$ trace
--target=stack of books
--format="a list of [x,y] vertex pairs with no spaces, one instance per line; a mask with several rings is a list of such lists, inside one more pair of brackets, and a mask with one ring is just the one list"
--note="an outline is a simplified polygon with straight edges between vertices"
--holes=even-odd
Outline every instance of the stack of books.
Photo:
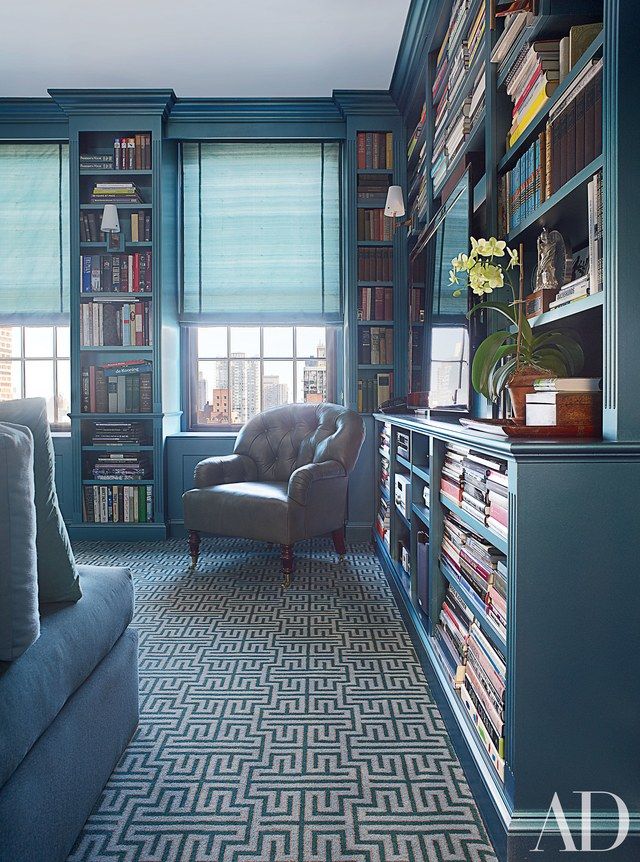
[[393,361],[393,329],[389,326],[381,327],[361,327],[359,331],[359,356],[358,360],[360,365],[391,365]]
[[506,79],[506,90],[513,103],[512,122],[507,138],[507,148],[513,146],[552,95],[559,83],[560,43],[558,39],[536,41],[524,47]]
[[358,311],[358,319],[365,321],[372,320],[389,321],[393,320],[393,290],[389,287],[361,287],[360,291]]
[[392,249],[388,248],[360,248],[358,251],[358,280],[370,282],[390,282],[392,279]]
[[358,169],[377,170],[381,169],[390,171],[393,167],[393,134],[389,132],[358,132],[357,137],[357,163]]
[[358,177],[357,190],[357,196],[359,201],[372,200],[386,200],[389,184],[389,176],[385,174],[363,174]]
[[441,493],[474,518],[505,540],[508,534],[507,517],[499,519],[493,516],[499,513],[491,511],[489,492],[492,488],[488,485],[489,480],[507,488],[507,462],[503,460],[472,449],[454,444],[447,444],[441,475]]
[[150,293],[152,289],[152,251],[127,254],[81,255],[81,292],[86,293],[113,292],[124,293]]
[[114,168],[114,159],[112,153],[105,154],[95,153],[84,153],[80,155],[80,168],[82,169],[94,171],[103,170],[110,170]]
[[389,241],[393,239],[393,234],[392,219],[384,217],[384,208],[378,208],[373,209],[363,208],[359,208],[357,219],[358,230],[357,237],[359,241]]
[[546,131],[543,131],[517,161],[513,169],[507,172],[500,178],[499,217],[507,232],[515,229],[546,200]]
[[127,137],[115,138],[113,146],[113,159],[115,169],[124,170],[147,170],[151,169],[151,134],[142,133]]
[[534,11],[535,0],[523,0],[502,2],[498,1],[496,8],[496,18],[504,18],[503,30],[495,44],[491,54],[491,62],[499,66],[499,75],[502,75],[508,66],[512,49],[521,33],[527,28],[535,24],[536,18]]
[[602,381],[598,378],[542,378],[534,382],[534,392],[526,394],[526,425],[543,426],[569,429],[574,436],[599,436],[602,425]]
[[106,363],[98,366],[92,365],[83,368],[81,374],[81,412],[86,413],[111,413],[115,414],[138,413],[152,413],[152,364],[144,360],[128,360],[121,362]]
[[421,114],[417,124],[407,146],[407,159],[411,160],[423,131],[426,118],[426,101],[422,107]]
[[95,183],[91,195],[91,203],[97,204],[114,203],[121,203],[134,204],[143,202],[142,196],[139,189],[135,184],[130,182],[122,183]]
[[81,346],[89,347],[108,346],[152,346],[152,319],[150,302],[123,303],[112,300],[81,302],[80,331]]
[[506,677],[506,663],[502,655],[485,636],[461,595],[454,587],[448,586],[435,630],[436,650],[445,674],[458,694],[471,718],[471,722],[500,778],[504,780],[504,741],[505,735],[504,720]]
[[597,293],[603,289],[604,270],[603,266],[604,254],[604,221],[603,198],[603,174],[600,169],[588,184],[588,219],[589,241],[588,245],[589,251],[589,294]]
[[153,487],[149,485],[86,485],[83,490],[83,521],[87,523],[151,523],[153,519]]
[[141,422],[101,422],[97,421],[93,423],[90,437],[91,445],[98,446],[130,446],[149,445],[149,439]]
[[91,477],[96,480],[102,481],[111,480],[136,480],[149,478],[149,464],[138,455],[130,453],[107,453],[97,457],[91,467]]
[[393,397],[393,372],[385,372],[383,373],[377,373],[373,378],[362,378],[357,380],[357,408],[360,413],[372,413],[383,403]]

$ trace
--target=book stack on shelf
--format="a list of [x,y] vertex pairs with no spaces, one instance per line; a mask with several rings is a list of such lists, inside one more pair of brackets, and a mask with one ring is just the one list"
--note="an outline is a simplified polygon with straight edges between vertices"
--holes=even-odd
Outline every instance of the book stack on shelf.
[[95,172],[102,170],[111,170],[114,166],[114,160],[113,153],[82,153],[80,156],[80,169]]
[[359,293],[358,319],[363,321],[376,320],[384,320],[389,321],[393,319],[393,292],[391,287],[361,287]]
[[511,51],[521,33],[535,23],[536,19],[534,12],[535,0],[521,0],[517,3],[513,3],[512,0],[497,1],[495,15],[496,19],[502,18],[504,22],[503,29],[492,50],[491,57],[491,62],[498,65],[498,72],[501,77],[506,70],[506,66],[509,61]]
[[125,254],[81,255],[81,292],[86,293],[113,292],[129,293],[149,293],[152,289],[152,251]]
[[379,327],[361,327],[359,331],[359,365],[391,365],[393,361],[393,329],[387,325]]
[[536,207],[543,203],[602,154],[602,59],[588,63],[570,88],[550,111],[547,124],[530,147],[518,160],[513,169],[500,177],[500,218],[507,233],[517,229],[522,221],[534,212]]
[[83,487],[83,520],[87,523],[117,523],[130,524],[153,523],[153,485],[98,485],[88,484]]
[[368,282],[390,282],[392,279],[392,250],[388,248],[360,248],[358,251],[358,280]]
[[135,446],[150,445],[150,437],[145,428],[143,422],[137,421],[121,422],[111,421],[107,422],[95,421],[89,432],[88,440],[92,446],[104,447],[111,446]]
[[384,217],[384,208],[367,209],[369,208],[358,208],[358,240],[362,241],[385,242],[393,240],[393,228],[391,219]]
[[114,139],[113,146],[113,167],[117,170],[151,170],[151,135],[147,133],[141,133],[130,136]]
[[389,132],[359,132],[356,139],[357,153],[357,166],[359,170],[383,170],[390,171],[393,167],[393,134]]
[[123,303],[111,300],[103,301],[83,302],[81,308],[80,331],[80,346],[152,346],[151,302]]
[[120,362],[105,363],[101,365],[91,365],[82,369],[81,376],[81,412],[86,413],[150,413],[152,409],[152,363],[144,360],[128,360]]
[[427,144],[425,135],[426,113],[427,109],[425,101],[422,106],[420,117],[409,142],[407,150],[407,155],[410,171],[408,194],[408,202],[411,220],[411,231],[416,232],[419,228],[420,223],[425,220],[428,201],[426,175],[425,168],[426,162]]
[[380,488],[379,503],[376,519],[376,529],[388,549],[390,544],[390,480],[390,460],[391,430],[389,425],[382,424],[378,439],[378,445],[380,470],[378,479]]
[[91,204],[119,203],[124,204],[138,204],[143,203],[142,193],[138,187],[133,183],[129,182],[121,183],[106,182],[104,183],[95,183],[91,193]]
[[501,538],[506,540],[508,535],[508,511],[502,512],[495,508],[492,511],[489,493],[493,488],[493,484],[498,484],[506,489],[508,485],[507,470],[507,462],[463,446],[448,444],[445,452],[445,456],[441,477],[441,491],[442,495]]
[[513,103],[512,122],[507,138],[507,148],[514,145],[532,120],[551,97],[559,83],[560,51],[560,39],[538,40],[524,47],[506,79],[506,90]]
[[87,471],[91,474],[90,478],[100,481],[138,480],[150,478],[150,468],[146,456],[141,456],[135,453],[119,453],[100,454],[87,464]]
[[389,186],[389,174],[363,174],[358,177],[357,190],[358,201],[362,202],[370,200],[385,200]]

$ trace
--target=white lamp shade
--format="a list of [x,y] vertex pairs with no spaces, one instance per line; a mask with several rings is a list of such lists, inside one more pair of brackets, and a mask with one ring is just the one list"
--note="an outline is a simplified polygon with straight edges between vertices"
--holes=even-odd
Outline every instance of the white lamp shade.
[[120,226],[117,206],[114,204],[107,204],[104,206],[101,224],[101,231],[106,232],[113,232],[115,233],[120,232]]
[[384,215],[388,217],[399,217],[405,215],[405,209],[403,197],[402,186],[391,185],[388,190],[384,212]]

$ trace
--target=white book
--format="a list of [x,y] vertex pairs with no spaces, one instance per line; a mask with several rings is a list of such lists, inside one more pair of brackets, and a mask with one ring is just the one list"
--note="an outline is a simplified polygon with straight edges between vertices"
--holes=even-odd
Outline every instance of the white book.
[[597,392],[602,390],[602,378],[541,378],[534,381],[534,389],[538,392]]

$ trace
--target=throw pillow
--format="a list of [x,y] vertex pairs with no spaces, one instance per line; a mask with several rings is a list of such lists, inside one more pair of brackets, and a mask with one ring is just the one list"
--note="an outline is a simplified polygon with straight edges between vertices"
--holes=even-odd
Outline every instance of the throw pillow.
[[36,546],[36,516],[34,498],[33,441],[31,432],[25,427],[0,423],[0,661],[12,661],[22,654],[40,635]]
[[39,597],[41,602],[77,601],[81,596],[78,573],[65,525],[58,504],[54,478],[55,464],[53,447],[44,398],[28,398],[19,400],[0,402],[0,421],[27,426],[33,434],[35,498],[37,532],[36,539]]

